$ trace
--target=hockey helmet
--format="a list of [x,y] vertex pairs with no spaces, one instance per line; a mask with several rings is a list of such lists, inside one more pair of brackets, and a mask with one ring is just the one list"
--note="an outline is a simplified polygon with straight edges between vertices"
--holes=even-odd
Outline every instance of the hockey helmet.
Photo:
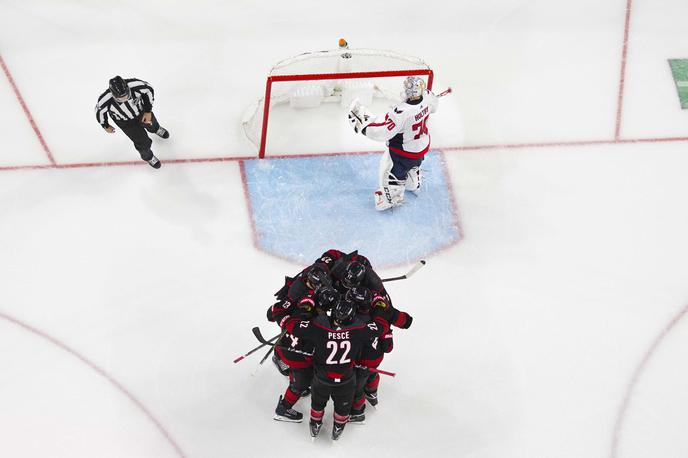
[[356,311],[356,306],[354,302],[346,299],[338,301],[333,310],[332,315],[336,324],[343,325],[349,324],[353,321]]
[[352,261],[347,265],[346,270],[342,279],[342,284],[345,288],[350,289],[360,284],[363,280],[365,276],[366,272],[366,268],[364,264],[358,261]]
[[362,312],[368,312],[370,308],[372,300],[372,295],[371,291],[367,288],[359,285],[354,287],[347,291],[345,298],[348,300],[350,300],[356,304],[358,310]]
[[109,80],[109,89],[112,95],[118,103],[124,102],[128,100],[131,95],[131,91],[128,85],[121,76],[116,76]]
[[422,97],[426,89],[426,85],[425,81],[421,78],[416,76],[409,76],[405,78],[403,84],[404,90],[403,94],[406,100],[414,100],[418,99]]
[[306,284],[310,289],[317,290],[322,287],[330,285],[330,280],[328,274],[325,269],[319,266],[314,266],[306,273]]
[[336,304],[339,299],[339,295],[335,288],[328,286],[322,286],[318,291],[315,296],[315,301],[316,307],[324,311],[330,310]]

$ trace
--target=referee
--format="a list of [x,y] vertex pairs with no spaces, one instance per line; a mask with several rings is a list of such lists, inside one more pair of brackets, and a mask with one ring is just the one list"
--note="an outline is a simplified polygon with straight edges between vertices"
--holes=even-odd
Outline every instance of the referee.
[[133,78],[124,79],[118,75],[109,80],[109,88],[98,99],[96,107],[96,118],[106,132],[114,134],[115,130],[109,123],[108,116],[130,138],[143,160],[148,162],[152,167],[157,169],[161,168],[161,163],[151,150],[152,142],[146,131],[153,133],[164,139],[169,138],[169,133],[165,128],[161,127],[152,111],[152,107],[154,100],[154,90],[147,82]]

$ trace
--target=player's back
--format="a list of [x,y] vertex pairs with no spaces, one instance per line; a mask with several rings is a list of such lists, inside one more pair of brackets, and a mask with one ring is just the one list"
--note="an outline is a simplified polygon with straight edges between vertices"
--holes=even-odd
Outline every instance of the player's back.
[[429,115],[437,110],[438,99],[434,94],[426,92],[422,98],[415,100],[408,100],[395,106],[381,118],[376,119],[367,125],[363,130],[364,135],[375,140],[386,141],[389,148],[394,153],[411,158],[420,158],[429,150],[430,140],[427,125]]
[[369,345],[380,331],[376,323],[366,322],[358,318],[353,320],[350,324],[343,326],[335,326],[327,316],[321,315],[309,323],[312,328],[311,335],[315,348],[313,358],[316,375],[322,382],[338,384],[349,379],[353,376],[354,361],[359,357],[363,348]]
[[407,101],[400,104],[393,108],[391,119],[398,124],[398,134],[389,140],[389,145],[391,150],[400,153],[405,152],[414,154],[427,152],[430,142],[430,137],[427,124],[430,114],[436,110],[437,104],[437,97],[427,92],[420,101]]

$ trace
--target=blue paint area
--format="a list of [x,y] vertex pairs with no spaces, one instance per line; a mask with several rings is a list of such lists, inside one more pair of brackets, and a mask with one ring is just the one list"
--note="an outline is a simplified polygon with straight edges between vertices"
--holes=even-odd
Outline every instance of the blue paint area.
[[424,182],[421,195],[406,192],[404,205],[380,213],[374,209],[373,191],[377,188],[379,154],[306,157],[296,157],[281,159],[246,160],[244,164],[246,173],[247,187],[260,248],[303,265],[311,263],[327,249],[336,248],[347,252],[356,249],[370,259],[374,266],[383,267],[413,262],[458,241],[460,236],[455,208],[445,176],[444,164],[439,153],[429,153],[423,163]]

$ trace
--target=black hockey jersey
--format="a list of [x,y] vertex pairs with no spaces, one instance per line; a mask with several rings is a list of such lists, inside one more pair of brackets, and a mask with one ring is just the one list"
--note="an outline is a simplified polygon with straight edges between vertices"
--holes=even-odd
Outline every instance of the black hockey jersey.
[[325,384],[336,385],[349,381],[354,374],[355,361],[360,358],[363,348],[377,345],[384,336],[386,326],[382,326],[377,322],[365,322],[359,318],[355,319],[351,324],[339,327],[334,325],[333,321],[325,315],[321,315],[310,321],[296,319],[298,318],[288,320],[285,326],[286,331],[295,337],[311,342],[314,348],[313,363],[316,377]]

